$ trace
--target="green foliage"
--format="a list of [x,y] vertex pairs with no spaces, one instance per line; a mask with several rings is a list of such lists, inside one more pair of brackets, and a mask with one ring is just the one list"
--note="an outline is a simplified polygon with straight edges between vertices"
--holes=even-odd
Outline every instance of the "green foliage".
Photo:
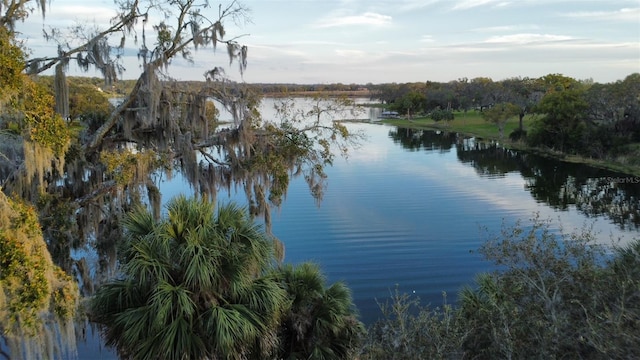
[[562,152],[574,153],[581,148],[581,140],[586,127],[584,121],[587,104],[584,98],[584,90],[578,90],[570,89],[562,91],[554,91],[547,94],[538,105],[535,109],[536,113],[543,114],[542,118],[535,123],[528,136],[528,140],[531,145],[538,146],[544,146],[557,149]]
[[18,92],[23,81],[23,76],[22,71],[24,67],[24,53],[18,46],[14,44],[13,34],[10,33],[8,29],[4,27],[0,27],[0,69],[3,69],[0,72],[0,110],[2,109],[3,103]]
[[142,179],[153,170],[162,165],[162,160],[154,151],[150,150],[139,152],[135,152],[126,148],[125,150],[103,151],[100,154],[100,161],[105,165],[107,172],[116,182],[120,186],[124,187]]
[[454,120],[454,115],[453,111],[449,110],[436,109],[429,113],[429,118],[437,122],[440,121],[449,121]]
[[2,322],[6,327],[4,331],[13,332],[22,327],[27,333],[33,335],[37,327],[39,319],[39,312],[48,307],[51,288],[48,274],[50,263],[37,219],[37,215],[33,208],[10,200],[0,193],[1,201],[1,211],[3,227],[0,231],[0,278],[2,289],[7,300],[5,314]]
[[168,203],[166,219],[156,220],[150,212],[140,208],[125,219],[127,239],[122,248],[120,276],[99,288],[91,302],[91,318],[101,325],[107,344],[115,347],[121,356],[134,359],[201,359],[220,358],[233,359],[298,358],[302,353],[307,358],[347,358],[357,347],[357,341],[362,332],[362,325],[356,320],[349,290],[340,282],[325,289],[324,278],[317,267],[307,264],[297,267],[275,268],[275,241],[250,219],[245,209],[232,204],[223,205],[216,210],[212,204],[205,201],[178,197]]
[[112,110],[112,106],[109,102],[107,97],[103,92],[99,91],[97,87],[92,85],[82,85],[76,84],[70,80],[69,93],[69,114],[71,119],[94,117],[104,118],[108,116]]
[[509,139],[512,141],[517,141],[523,139],[525,139],[527,135],[527,131],[526,130],[516,129],[509,134]]
[[[534,218],[529,228],[517,223],[514,227],[503,227],[501,234],[490,239],[481,249],[481,254],[505,270],[492,274],[485,274],[478,277],[476,289],[466,288],[461,293],[461,314],[468,323],[469,334],[464,345],[466,352],[472,356],[510,358],[636,358],[640,350],[637,333],[640,320],[632,321],[627,319],[640,319],[640,308],[628,294],[640,288],[640,278],[629,282],[629,278],[621,278],[615,274],[614,265],[618,260],[615,256],[609,262],[606,248],[596,243],[593,229],[587,228],[568,234],[552,231],[550,222]],[[629,263],[630,270],[640,266],[639,258]],[[612,307],[615,307],[618,318],[611,316]]]
[[[4,124],[0,123],[0,128],[8,128],[14,132],[18,132],[26,138],[52,150],[55,156],[62,156],[70,141],[70,137],[65,122],[53,112],[54,103],[53,98],[44,87],[38,85],[23,73],[24,65],[24,54],[21,48],[14,44],[14,34],[5,28],[0,28],[0,66],[3,70],[0,74],[0,114],[5,116]],[[5,102],[9,102],[9,108],[4,107]]]
[[7,113],[7,118],[20,132],[23,137],[36,143],[43,147],[51,150],[56,157],[62,157],[68,147],[71,137],[71,133],[65,122],[54,110],[55,101],[47,88],[33,81],[24,74],[20,74],[19,91],[11,97],[10,108],[5,110]]
[[166,219],[156,222],[151,214],[142,209],[131,214],[124,223],[129,237],[122,250],[122,275],[98,289],[91,306],[94,320],[102,324],[107,344],[115,346],[121,355],[136,359],[157,358],[160,354],[166,359],[240,358],[244,356],[258,357],[272,348],[275,341],[273,330],[285,300],[285,293],[278,285],[264,276],[267,268],[274,260],[273,241],[251,222],[244,209],[231,205],[220,207],[216,212],[210,203],[178,197],[170,202]]
[[58,322],[65,323],[73,317],[77,307],[79,294],[77,285],[70,276],[53,264],[42,236],[35,209],[18,201],[13,201],[0,192],[0,256],[0,335],[8,343],[10,348],[18,349],[13,355],[20,359],[22,352],[22,346],[29,341],[33,341],[41,345],[35,353],[43,353],[47,351],[43,341],[38,339],[45,339],[49,333],[61,330]]
[[416,91],[410,91],[399,98],[395,100],[393,108],[399,111],[404,114],[407,114],[409,118],[415,113],[419,111],[424,109],[426,101],[426,97],[423,93]]
[[406,294],[401,294],[397,288],[387,302],[379,304],[382,314],[382,318],[368,329],[368,336],[360,358],[365,359],[394,359],[398,360],[429,359],[456,359],[463,358],[462,343],[464,336],[464,325],[456,309],[446,302],[446,294],[443,294],[444,304],[440,307],[433,308],[421,305],[419,299]]
[[460,290],[458,307],[437,308],[431,312],[418,306],[417,300],[397,293],[392,297],[391,303],[382,307],[384,318],[370,330],[363,358],[392,359],[472,358],[477,359],[558,359],[562,358],[615,359],[639,358],[640,352],[640,240],[634,240],[629,246],[615,249],[596,243],[596,234],[589,226],[568,234],[551,227],[551,221],[534,217],[529,224],[517,223],[513,226],[504,225],[499,234],[492,234],[479,251],[486,259],[491,261],[500,269],[492,273],[479,274],[474,284]]
[[310,263],[304,263],[298,266],[286,265],[276,270],[274,276],[282,285],[287,292],[290,304],[281,322],[279,335],[281,340],[279,359],[352,359],[364,333],[364,327],[357,319],[350,291],[344,283],[338,282],[326,288],[325,279],[317,265]]
[[488,121],[497,125],[500,133],[500,137],[503,138],[504,136],[504,128],[507,121],[511,118],[515,117],[519,115],[521,111],[521,107],[517,105],[510,103],[500,103],[486,109],[482,113],[483,117]]

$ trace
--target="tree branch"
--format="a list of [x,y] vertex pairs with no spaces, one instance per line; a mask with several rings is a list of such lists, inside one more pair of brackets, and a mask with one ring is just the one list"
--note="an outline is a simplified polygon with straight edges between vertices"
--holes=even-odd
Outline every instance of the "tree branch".
[[[120,31],[126,27],[128,27],[138,18],[147,16],[147,14],[139,14],[137,11],[139,1],[137,0],[131,6],[131,11],[125,16],[120,19],[116,24],[92,37],[90,40],[81,45],[69,50],[61,52],[58,57],[49,57],[30,59],[25,62],[25,69],[28,74],[39,74],[51,68],[64,59],[69,59],[74,54],[89,50],[90,45],[112,33]],[[42,62],[46,62],[45,64],[35,67],[36,65]]]

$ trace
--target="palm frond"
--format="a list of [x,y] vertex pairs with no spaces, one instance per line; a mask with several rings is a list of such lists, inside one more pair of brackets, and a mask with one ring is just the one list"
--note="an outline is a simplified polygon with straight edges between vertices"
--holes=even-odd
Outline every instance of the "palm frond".
[[145,237],[140,239],[132,241],[126,252],[127,261],[123,264],[122,271],[126,274],[142,283],[152,283],[160,279],[169,279],[170,263],[168,248],[154,237]]
[[221,306],[217,306],[210,309],[206,316],[207,320],[206,324],[206,328],[213,338],[213,343],[220,356],[224,358],[229,358],[238,353],[242,344],[255,343],[261,333],[258,319],[254,316],[250,316],[248,312],[242,311],[237,307],[226,308]]
[[149,304],[152,308],[154,313],[154,320],[157,327],[163,327],[179,318],[192,320],[195,315],[196,310],[196,306],[191,297],[191,292],[180,285],[173,285],[165,281],[160,281],[156,287],[149,300]]
[[179,263],[184,272],[184,277],[185,285],[192,289],[198,289],[198,291],[211,291],[220,286],[221,286],[220,273],[220,260],[221,254],[215,249],[190,243],[187,243],[179,254],[175,254],[179,257]]
[[[279,343],[278,330],[281,319],[290,307],[291,301],[281,277],[266,273],[274,263],[273,238],[267,235],[251,220],[246,210],[232,203],[220,206],[215,213],[213,205],[203,200],[188,199],[180,195],[167,204],[168,213],[165,219],[154,221],[148,212],[141,211],[130,218],[130,236],[122,251],[121,280],[110,282],[101,287],[92,303],[92,310],[104,326],[104,332],[108,343],[115,346],[122,358],[141,359],[193,359],[236,358],[268,356]],[[310,299],[320,299],[325,281],[317,266],[305,266],[300,269],[302,286],[296,284],[296,271],[291,270],[292,287],[302,295],[306,289],[304,282],[314,290]],[[336,291],[329,294],[338,297],[341,293]]]
[[156,221],[153,216],[154,215],[143,206],[139,205],[130,213],[124,218],[123,223],[125,229],[129,235],[134,238],[143,237],[149,234],[155,230],[156,226]]

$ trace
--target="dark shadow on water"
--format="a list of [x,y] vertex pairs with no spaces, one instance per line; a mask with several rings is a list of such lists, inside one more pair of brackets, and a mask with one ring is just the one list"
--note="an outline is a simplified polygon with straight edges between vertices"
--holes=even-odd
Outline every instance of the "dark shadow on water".
[[624,230],[640,230],[640,177],[635,177],[581,164],[569,163],[524,152],[506,149],[495,142],[484,141],[466,137],[450,132],[397,128],[389,132],[389,137],[396,143],[411,151],[429,151],[448,152],[455,147],[458,161],[473,167],[478,175],[484,177],[500,177],[512,172],[519,173],[526,181],[525,189],[536,201],[547,205],[557,210],[564,211],[574,207],[588,218],[604,216]]

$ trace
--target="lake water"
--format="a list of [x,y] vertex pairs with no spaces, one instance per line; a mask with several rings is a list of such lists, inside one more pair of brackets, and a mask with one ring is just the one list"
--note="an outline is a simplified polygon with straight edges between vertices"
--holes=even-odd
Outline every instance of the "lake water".
[[[310,260],[320,264],[330,280],[345,280],[350,287],[363,319],[367,324],[379,316],[376,300],[385,300],[397,284],[401,290],[420,296],[423,302],[440,305],[443,291],[449,293],[449,301],[453,301],[461,285],[470,283],[478,272],[489,270],[489,265],[473,252],[487,238],[481,227],[497,233],[503,221],[512,223],[519,219],[530,219],[536,211],[544,218],[552,218],[567,230],[581,227],[586,222],[593,223],[605,243],[610,235],[630,237],[637,234],[637,222],[625,221],[626,231],[615,224],[609,214],[595,215],[580,210],[583,204],[558,206],[532,195],[532,182],[517,171],[502,173],[478,171],[478,162],[461,162],[457,147],[443,148],[434,143],[429,147],[407,149],[391,139],[390,133],[397,134],[397,129],[381,125],[352,125],[366,131],[370,140],[346,161],[339,161],[329,171],[329,184],[322,203],[317,208],[303,182],[293,182],[287,199],[279,213],[273,217],[273,231],[286,245],[286,261],[295,263]],[[596,170],[598,179],[615,176]],[[634,217],[639,213],[637,199],[635,204],[623,204],[635,207]],[[446,136],[430,132],[434,138]]]
[[[273,233],[286,245],[286,262],[296,263],[311,261],[318,263],[331,281],[344,280],[351,289],[363,321],[370,323],[380,315],[376,300],[384,301],[397,286],[403,291],[419,296],[423,303],[441,304],[443,290],[451,303],[463,284],[470,284],[477,273],[492,268],[475,252],[487,236],[483,229],[496,233],[503,223],[512,224],[519,219],[528,220],[536,213],[568,231],[592,224],[603,242],[609,242],[611,237],[622,237],[627,241],[638,234],[638,184],[633,183],[636,179],[600,170],[507,151],[491,146],[485,148],[469,139],[460,139],[454,134],[409,130],[378,124],[348,124],[350,129],[364,131],[368,137],[361,147],[352,151],[347,159],[339,159],[328,170],[328,185],[322,202],[318,205],[311,196],[304,180],[299,178],[292,181],[286,198],[281,207],[272,213]],[[187,184],[174,181],[163,188],[164,201],[180,193],[191,194]],[[229,196],[218,196],[219,201],[242,201],[242,195],[233,193]]]
[[[569,231],[592,223],[603,243],[622,236],[624,243],[639,235],[640,215],[640,179],[579,165],[563,163],[527,154],[504,150],[497,146],[461,138],[454,134],[412,130],[371,123],[349,123],[348,128],[365,132],[368,137],[358,149],[353,149],[347,159],[338,158],[333,167],[327,169],[328,185],[321,203],[317,204],[310,194],[304,179],[293,179],[282,207],[272,212],[272,231],[286,246],[285,262],[296,263],[311,261],[319,264],[330,282],[345,281],[351,289],[362,320],[370,325],[380,314],[376,301],[385,301],[396,286],[402,291],[419,296],[423,304],[441,305],[443,292],[448,293],[448,302],[454,303],[461,286],[472,283],[476,273],[492,269],[475,251],[486,238],[485,228],[494,233],[500,230],[502,223],[512,224],[519,219],[529,219],[536,213]],[[164,202],[179,193],[191,195],[190,187],[177,177],[162,186]],[[243,202],[240,193],[217,197],[219,201],[233,200]],[[101,358],[109,358],[109,353],[100,353]],[[81,358],[88,350],[81,348]]]

